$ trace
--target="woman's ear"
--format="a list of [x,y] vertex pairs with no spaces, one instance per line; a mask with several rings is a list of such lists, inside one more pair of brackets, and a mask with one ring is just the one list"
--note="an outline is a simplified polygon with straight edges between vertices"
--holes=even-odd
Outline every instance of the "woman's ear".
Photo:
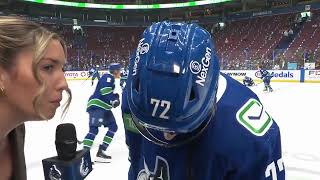
[[0,87],[1,89],[5,89],[5,84],[7,77],[7,73],[2,66],[1,68],[0,66]]
[[0,96],[4,96],[5,94],[5,77],[4,73],[6,73],[2,70],[4,69],[0,67]]

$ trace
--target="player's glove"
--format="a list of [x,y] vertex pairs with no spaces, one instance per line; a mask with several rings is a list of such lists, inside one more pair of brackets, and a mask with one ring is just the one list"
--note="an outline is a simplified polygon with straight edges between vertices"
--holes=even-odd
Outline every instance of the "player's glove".
[[115,99],[117,100],[110,101],[111,104],[113,108],[115,108],[119,106],[120,104],[120,103],[119,99]]

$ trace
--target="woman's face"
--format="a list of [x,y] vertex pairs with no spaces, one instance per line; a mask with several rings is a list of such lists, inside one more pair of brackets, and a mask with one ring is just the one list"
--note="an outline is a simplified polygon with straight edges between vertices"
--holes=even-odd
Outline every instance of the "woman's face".
[[[37,113],[33,105],[33,102],[41,87],[34,76],[32,69],[33,53],[30,49],[19,52],[16,58],[14,67],[7,73],[7,77],[4,85],[8,103],[14,108],[19,115],[22,115],[25,120],[34,120],[41,119]],[[62,99],[62,92],[68,88],[66,80],[64,76],[63,66],[66,62],[65,54],[61,43],[57,40],[52,40],[49,44],[44,54],[44,57],[40,61],[37,67],[37,71],[39,72],[40,78],[45,85],[44,93],[39,98],[39,103],[36,107],[41,114],[48,119],[50,119],[55,115],[56,109],[60,106],[60,102]]]

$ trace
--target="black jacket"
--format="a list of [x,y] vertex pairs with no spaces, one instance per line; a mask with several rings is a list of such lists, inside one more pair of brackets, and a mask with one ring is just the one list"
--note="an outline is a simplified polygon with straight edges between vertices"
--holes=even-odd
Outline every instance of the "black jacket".
[[22,124],[9,133],[9,140],[11,144],[12,149],[13,167],[13,174],[11,180],[27,180],[26,169],[25,159],[24,152],[25,132],[25,128],[24,124]]

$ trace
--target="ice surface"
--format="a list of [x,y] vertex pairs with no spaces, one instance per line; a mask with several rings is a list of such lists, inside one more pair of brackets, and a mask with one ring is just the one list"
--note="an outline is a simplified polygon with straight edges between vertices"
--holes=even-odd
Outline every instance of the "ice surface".
[[[252,87],[252,90],[257,93],[260,99],[269,113],[276,121],[280,127],[282,135],[283,156],[288,180],[320,180],[320,145],[319,141],[320,137],[320,84],[286,83],[271,83],[275,91],[271,93],[266,93],[262,92],[263,86],[262,84]],[[69,110],[64,120],[61,120],[61,108],[52,120],[43,122],[30,122],[26,123],[26,138],[25,153],[29,180],[44,180],[41,160],[48,157],[55,156],[56,152],[54,143],[56,126],[60,123],[70,122],[75,124],[78,138],[82,140],[88,131],[88,115],[86,112],[86,103],[94,88],[89,80],[82,84],[82,81],[70,81],[68,82],[73,94],[73,99]],[[120,107],[113,110],[119,127],[113,141],[108,150],[108,154],[112,156],[112,162],[107,164],[95,164],[93,172],[85,179],[90,180],[126,180],[129,164],[128,159],[128,151],[124,141],[125,139]],[[106,131],[104,128],[100,128],[100,132],[96,139],[93,147],[91,151],[92,158],[94,159],[100,142],[101,142]],[[116,86],[116,91],[121,92],[120,88]]]

